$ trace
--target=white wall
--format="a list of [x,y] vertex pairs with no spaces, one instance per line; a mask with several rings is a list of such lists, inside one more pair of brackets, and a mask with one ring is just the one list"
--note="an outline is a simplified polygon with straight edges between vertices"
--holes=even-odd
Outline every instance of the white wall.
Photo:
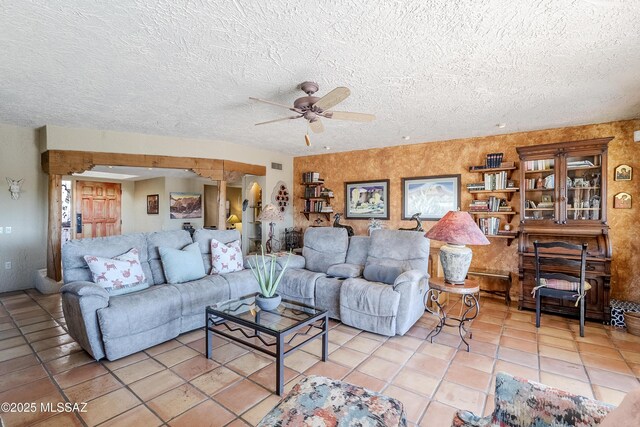
[[[168,205],[168,197],[165,193],[165,177],[136,181],[135,183],[133,213],[135,218],[135,232],[144,232],[157,231],[162,229],[164,218],[162,208],[163,205]],[[147,214],[147,195],[159,194],[159,214]]]
[[[34,287],[36,270],[46,267],[47,193],[47,176],[42,171],[40,164],[40,153],[37,130],[0,124],[0,227],[12,227],[12,234],[0,233],[0,293],[9,291]],[[16,179],[25,179],[20,197],[17,201],[11,199],[5,177]],[[12,262],[11,270],[5,270],[5,262]]]

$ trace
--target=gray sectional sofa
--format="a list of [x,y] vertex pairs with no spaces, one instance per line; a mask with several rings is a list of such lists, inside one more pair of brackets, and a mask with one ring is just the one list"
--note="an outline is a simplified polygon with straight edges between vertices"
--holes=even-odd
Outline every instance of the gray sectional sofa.
[[[165,231],[69,241],[62,247],[64,284],[61,290],[64,315],[70,335],[97,360],[104,358],[114,360],[169,340],[180,334],[205,326],[205,306],[258,291],[258,284],[249,269],[220,275],[209,275],[187,283],[167,284],[158,251],[159,246],[181,249],[192,242],[198,243],[206,273],[211,269],[210,244],[212,237],[226,244],[240,238],[236,230],[223,231],[198,229],[192,237],[185,231]],[[357,236],[349,238],[343,228],[308,228],[305,234],[305,243],[302,256],[292,256],[278,291],[283,296],[328,310],[330,316],[352,326],[385,335],[404,334],[424,312],[424,296],[428,287],[427,263],[430,243],[421,233],[401,231],[377,230],[371,237]],[[135,247],[140,250],[140,262],[150,287],[133,293],[113,296],[91,281],[92,277],[83,256],[90,255],[113,258]],[[390,284],[364,279],[378,276]]]

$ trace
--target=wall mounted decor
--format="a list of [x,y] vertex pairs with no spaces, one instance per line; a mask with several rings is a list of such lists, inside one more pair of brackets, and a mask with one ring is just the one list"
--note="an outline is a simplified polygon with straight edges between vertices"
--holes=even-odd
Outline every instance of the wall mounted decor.
[[377,180],[373,181],[345,182],[345,218],[350,219],[363,219],[367,220],[372,218],[381,219],[389,219],[389,180]]
[[628,165],[622,164],[615,168],[615,172],[614,179],[616,181],[628,181],[632,180],[632,167]]
[[173,219],[196,218],[202,218],[202,196],[200,193],[170,192],[170,218]]
[[448,175],[422,177],[402,178],[402,219],[411,219],[414,214],[420,213],[420,219],[427,220],[440,220],[448,211],[457,211],[460,207],[460,174]]
[[271,196],[272,200],[272,204],[278,208],[281,213],[285,212],[290,204],[291,198],[290,194],[285,182],[279,181],[275,186]]
[[613,207],[617,209],[631,209],[632,205],[632,197],[629,193],[621,192],[622,193],[617,193],[614,197],[614,205]]
[[19,199],[21,191],[21,187],[24,182],[24,179],[15,180],[10,178],[6,177],[7,182],[9,185],[9,192],[11,193],[11,197],[14,201],[15,200]]
[[151,195],[147,195],[147,214],[159,214],[159,196],[158,194],[155,194]]

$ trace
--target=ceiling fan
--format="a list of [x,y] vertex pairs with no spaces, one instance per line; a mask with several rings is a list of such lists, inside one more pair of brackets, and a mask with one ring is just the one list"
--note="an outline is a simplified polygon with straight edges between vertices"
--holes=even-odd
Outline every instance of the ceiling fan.
[[[319,90],[319,85],[313,82],[305,81],[300,85],[300,89],[308,95],[294,100],[293,107],[262,99],[250,97],[250,99],[268,104],[285,108],[296,113],[295,115],[259,123],[255,125],[262,125],[282,121],[304,118],[309,122],[309,127],[315,133],[320,133],[325,130],[320,118],[361,122],[369,122],[375,119],[375,116],[371,114],[337,111],[331,111],[332,108],[350,96],[350,90],[345,87],[337,87],[323,97],[312,96]],[[310,146],[310,139],[307,131],[305,138],[306,145]]]

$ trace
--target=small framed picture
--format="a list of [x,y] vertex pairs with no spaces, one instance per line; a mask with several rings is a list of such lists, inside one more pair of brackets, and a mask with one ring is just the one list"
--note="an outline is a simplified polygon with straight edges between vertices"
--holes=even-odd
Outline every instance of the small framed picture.
[[345,182],[345,218],[350,219],[368,219],[372,218],[381,219],[389,219],[389,180],[378,180],[374,181]]
[[542,198],[542,203],[552,203],[552,196],[550,195],[543,195]]
[[619,209],[631,209],[632,205],[632,197],[629,193],[622,192],[617,194],[614,197],[614,208]]
[[151,195],[147,195],[147,214],[159,214],[159,196],[158,194],[155,194]]
[[622,164],[615,168],[615,172],[614,179],[616,181],[628,181],[632,180],[632,167],[628,165]]

